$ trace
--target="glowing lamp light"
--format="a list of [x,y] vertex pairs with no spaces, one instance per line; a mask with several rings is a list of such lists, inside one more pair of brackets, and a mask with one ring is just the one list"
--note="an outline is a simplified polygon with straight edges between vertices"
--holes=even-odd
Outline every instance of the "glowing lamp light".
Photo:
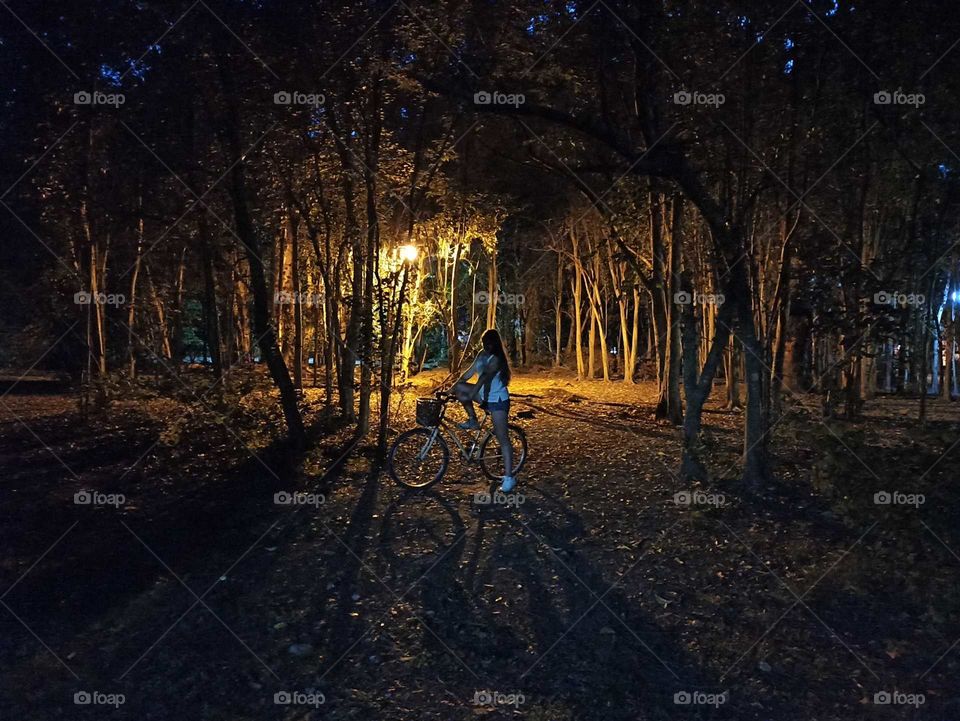
[[404,262],[411,263],[417,260],[418,254],[418,249],[415,245],[407,244],[400,247],[399,252],[400,257]]

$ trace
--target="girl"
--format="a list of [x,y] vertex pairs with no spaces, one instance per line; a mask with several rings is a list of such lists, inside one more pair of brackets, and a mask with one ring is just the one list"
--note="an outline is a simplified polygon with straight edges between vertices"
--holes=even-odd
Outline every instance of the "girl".
[[[457,426],[462,429],[467,430],[480,428],[472,402],[478,398],[491,414],[495,433],[503,453],[505,471],[500,488],[501,492],[510,492],[517,484],[512,472],[512,448],[509,442],[508,427],[508,416],[510,404],[508,386],[511,375],[501,338],[497,330],[489,328],[481,337],[483,349],[470,367],[453,387],[453,392],[464,407],[469,419]],[[467,382],[474,375],[479,376],[476,383]]]

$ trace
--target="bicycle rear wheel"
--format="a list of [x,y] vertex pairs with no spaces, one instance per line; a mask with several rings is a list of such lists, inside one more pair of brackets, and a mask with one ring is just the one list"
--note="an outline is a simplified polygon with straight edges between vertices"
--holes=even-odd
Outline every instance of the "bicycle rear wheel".
[[[479,462],[481,469],[486,476],[493,480],[499,480],[502,476],[504,469],[503,454],[498,440],[492,430],[482,442],[480,447]],[[524,465],[527,458],[528,447],[526,437],[522,427],[512,424],[508,424],[508,436],[513,452],[513,474],[517,475]]]
[[405,487],[413,489],[422,489],[430,487],[442,479],[449,463],[450,451],[445,441],[440,433],[428,428],[415,428],[400,434],[391,447],[388,457],[388,471],[393,480]]

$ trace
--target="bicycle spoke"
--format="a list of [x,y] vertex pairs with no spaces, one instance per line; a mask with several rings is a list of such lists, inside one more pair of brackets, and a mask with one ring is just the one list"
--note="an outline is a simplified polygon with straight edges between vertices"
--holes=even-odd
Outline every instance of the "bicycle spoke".
[[390,455],[390,472],[396,481],[410,487],[424,487],[436,482],[443,473],[446,466],[448,453],[437,432],[419,429],[404,434],[395,442]]

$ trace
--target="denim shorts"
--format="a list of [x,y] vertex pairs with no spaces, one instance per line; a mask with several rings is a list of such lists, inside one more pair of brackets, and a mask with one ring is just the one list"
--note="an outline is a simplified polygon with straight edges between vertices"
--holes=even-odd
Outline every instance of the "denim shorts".
[[500,401],[485,402],[484,406],[486,410],[490,412],[497,411],[505,411],[509,414],[510,400],[508,397],[506,400]]

